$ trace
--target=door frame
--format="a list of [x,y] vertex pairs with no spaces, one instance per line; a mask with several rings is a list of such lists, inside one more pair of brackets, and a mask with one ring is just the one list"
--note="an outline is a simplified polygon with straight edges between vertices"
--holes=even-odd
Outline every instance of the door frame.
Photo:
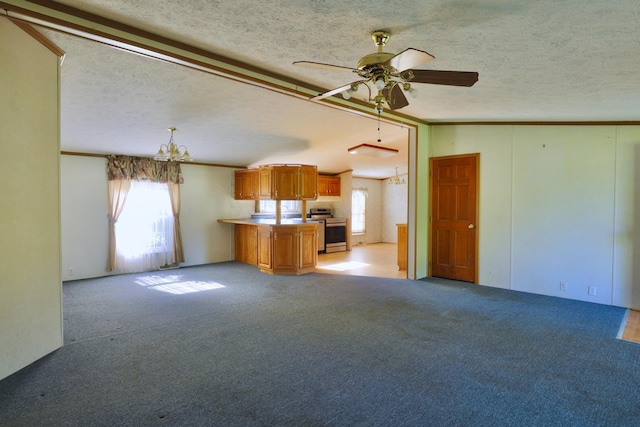
[[433,252],[432,248],[433,240],[433,229],[432,225],[433,209],[433,165],[435,161],[440,160],[459,158],[475,158],[476,164],[475,188],[476,196],[476,217],[474,222],[476,229],[474,267],[474,277],[471,283],[478,284],[479,260],[479,240],[480,206],[480,153],[469,153],[435,157],[429,157],[429,182],[428,235],[428,240],[427,244],[428,252],[428,261],[427,276],[432,278],[432,268]]

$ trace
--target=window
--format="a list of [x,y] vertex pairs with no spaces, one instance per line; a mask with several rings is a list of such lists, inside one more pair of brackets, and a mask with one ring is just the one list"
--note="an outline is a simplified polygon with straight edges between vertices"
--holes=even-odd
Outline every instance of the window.
[[119,270],[123,272],[136,272],[154,270],[171,263],[173,258],[173,217],[168,187],[166,183],[158,183],[147,181],[137,181],[133,180],[125,204],[116,224],[116,250]]
[[[300,208],[299,207],[299,202],[294,200],[281,200],[281,213],[298,213]],[[260,200],[259,203],[260,212],[269,213],[276,213],[276,200]]]
[[367,189],[352,189],[352,234],[364,234],[366,231],[365,223],[366,225],[366,207]]

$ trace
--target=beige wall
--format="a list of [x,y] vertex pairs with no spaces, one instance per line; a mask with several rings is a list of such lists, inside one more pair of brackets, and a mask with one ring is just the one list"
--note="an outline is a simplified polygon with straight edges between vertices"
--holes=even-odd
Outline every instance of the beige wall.
[[[107,248],[108,244],[106,159],[101,158],[63,155],[61,159],[61,173],[63,280],[74,280],[114,274],[106,271]],[[237,201],[233,199],[233,169],[228,168],[183,164],[182,169],[185,182],[181,188],[181,220],[185,259],[184,266],[221,262],[233,259],[233,225],[217,223],[218,218],[229,218],[248,217],[254,210],[254,201]]]
[[0,156],[0,297],[0,380],[61,346],[63,342],[60,261],[59,160],[59,112],[58,57],[5,18],[0,18],[0,121],[3,125],[0,135],[0,150],[7,155]]
[[[478,224],[479,238],[479,283],[484,285],[626,307],[640,308],[640,240],[634,226],[640,219],[637,184],[640,168],[640,126],[536,126],[514,125],[440,125],[432,127],[432,157],[480,152],[480,211]],[[567,291],[560,291],[560,281],[566,283]],[[596,288],[595,295],[588,295],[589,286]]]

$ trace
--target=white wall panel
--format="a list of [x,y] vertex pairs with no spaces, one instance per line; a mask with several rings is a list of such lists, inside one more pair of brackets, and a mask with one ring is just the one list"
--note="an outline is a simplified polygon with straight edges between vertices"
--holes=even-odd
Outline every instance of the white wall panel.
[[[514,129],[513,202],[513,275],[512,289],[536,293],[610,304],[612,288],[613,220],[615,164],[615,128],[603,126],[565,127],[519,126]],[[588,286],[596,286],[596,295],[587,295]],[[559,283],[566,282],[567,291],[560,291]]]
[[[432,128],[432,156],[440,156],[480,152],[479,284],[633,308],[640,307],[640,240],[637,225],[640,220],[640,126],[466,125],[437,125]],[[596,288],[595,295],[588,295],[588,285]],[[566,283],[566,291],[560,290],[560,281]]]
[[480,154],[479,185],[479,206],[478,229],[479,241],[478,245],[479,255],[479,263],[478,282],[501,288],[511,288],[511,235],[512,195],[511,191],[512,181],[512,126],[479,126],[477,130],[478,139],[477,150]]
[[613,305],[625,306],[640,310],[640,126],[625,126],[618,128],[618,138],[616,158],[616,195],[614,240],[615,238],[613,292]]
[[7,19],[0,17],[0,121],[3,125],[0,144],[3,153],[11,153],[0,158],[0,380],[60,347],[63,343],[60,239],[59,162],[59,65],[58,57]]

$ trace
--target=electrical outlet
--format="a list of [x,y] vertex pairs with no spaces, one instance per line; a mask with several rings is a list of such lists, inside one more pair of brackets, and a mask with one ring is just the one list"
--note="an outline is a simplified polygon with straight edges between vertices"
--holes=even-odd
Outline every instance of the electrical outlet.
[[592,296],[596,296],[596,287],[594,286],[588,286],[588,295]]
[[69,276],[73,276],[74,275],[74,271],[73,268],[69,268]]
[[567,289],[567,287],[566,282],[561,281],[559,285],[560,292],[561,291],[566,291]]

